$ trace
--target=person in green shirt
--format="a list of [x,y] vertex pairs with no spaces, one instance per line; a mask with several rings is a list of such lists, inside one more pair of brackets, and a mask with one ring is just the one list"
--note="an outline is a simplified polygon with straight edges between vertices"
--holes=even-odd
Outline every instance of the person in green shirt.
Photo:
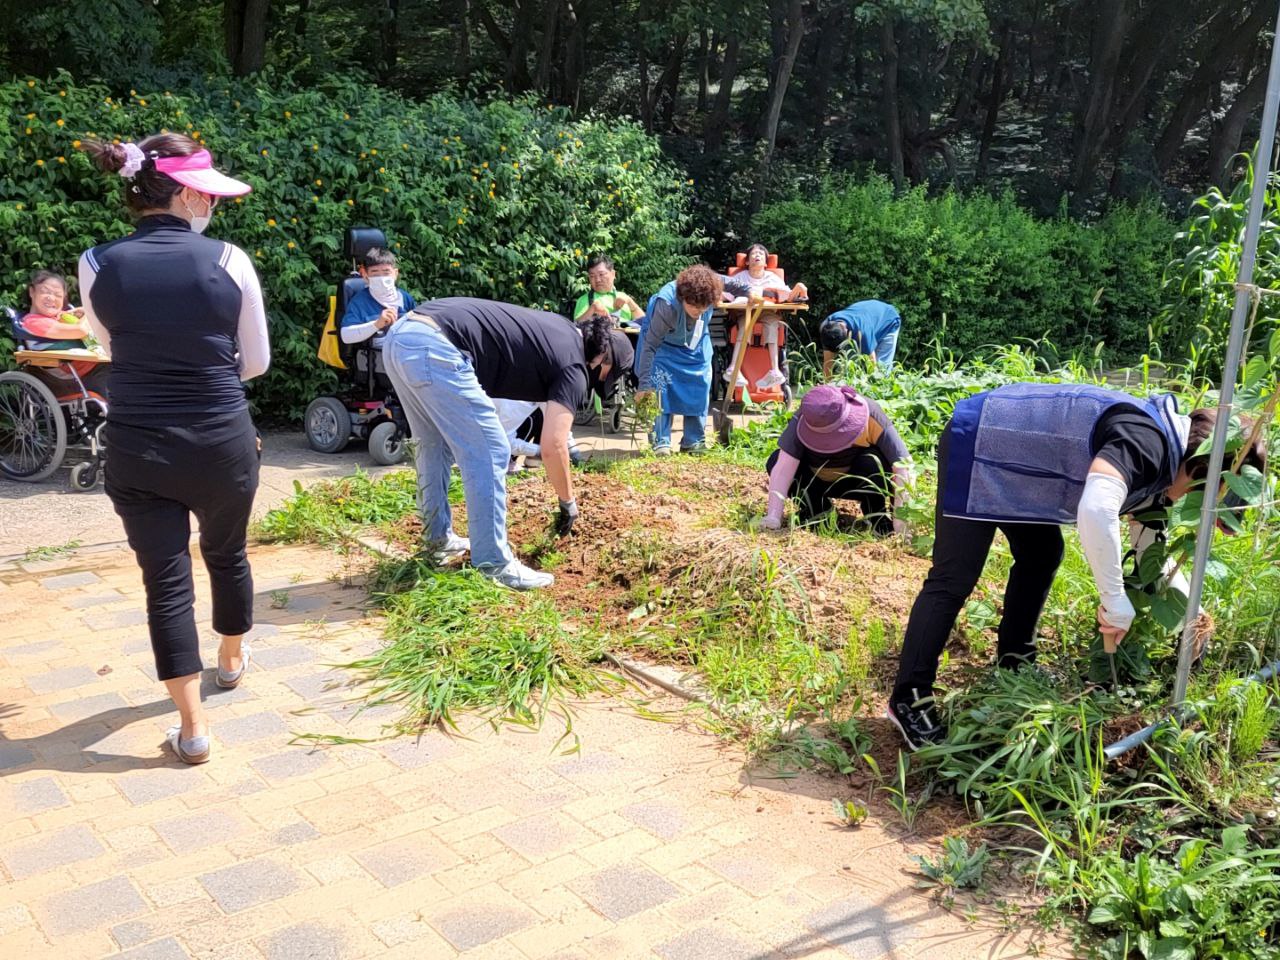
[[595,255],[588,261],[587,274],[591,289],[576,300],[572,320],[579,322],[593,315],[613,317],[619,325],[625,328],[638,326],[644,311],[633,298],[615,288],[616,273],[612,259],[604,255]]

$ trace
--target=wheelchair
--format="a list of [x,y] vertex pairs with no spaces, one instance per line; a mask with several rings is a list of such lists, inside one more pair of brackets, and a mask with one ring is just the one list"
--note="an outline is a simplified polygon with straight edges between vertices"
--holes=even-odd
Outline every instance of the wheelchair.
[[348,229],[344,239],[344,256],[352,265],[352,271],[338,283],[335,296],[330,298],[330,310],[317,354],[320,359],[338,372],[340,384],[335,394],[315,398],[307,407],[304,418],[304,427],[309,446],[318,452],[331,454],[343,450],[353,438],[367,440],[370,458],[379,465],[393,465],[402,462],[406,454],[405,442],[410,436],[408,421],[383,366],[381,352],[373,348],[373,339],[353,344],[343,343],[339,334],[341,320],[352,297],[366,287],[356,267],[372,247],[385,247],[387,242],[383,231],[375,228],[357,227]]
[[[763,322],[757,322],[749,334],[741,373],[748,381],[748,395],[754,404],[780,403],[788,407],[793,399],[787,343],[790,331],[786,322],[781,323],[778,329],[779,371],[787,378],[783,384],[763,390],[756,386],[756,380],[769,369],[767,347],[764,340]],[[713,402],[722,401],[731,386],[722,379],[733,360],[738,335],[739,315],[720,306],[713,312],[709,327],[713,350],[711,398]],[[746,269],[746,254],[739,252],[736,256],[736,263],[726,271],[730,277]],[[776,254],[770,253],[765,268],[785,280],[784,270],[778,266]],[[740,400],[741,388],[733,387],[735,398]]]
[[20,325],[20,317],[12,308],[4,308],[17,348],[18,369],[0,372],[0,475],[13,481],[36,482],[46,479],[60,468],[70,453],[79,459],[70,468],[70,485],[73,491],[84,492],[94,489],[100,479],[106,454],[102,436],[108,410],[107,400],[87,388],[64,351],[50,351],[42,357],[41,342],[31,340]]

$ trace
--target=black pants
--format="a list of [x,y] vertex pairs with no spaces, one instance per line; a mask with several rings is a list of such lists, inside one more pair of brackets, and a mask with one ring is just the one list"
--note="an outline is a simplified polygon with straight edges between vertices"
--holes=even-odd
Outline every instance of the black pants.
[[246,550],[246,530],[258,482],[259,464],[254,426],[247,411],[235,414],[207,417],[183,426],[146,426],[108,422],[105,436],[110,454],[106,460],[105,485],[141,569],[146,592],[149,630],[159,679],[166,680],[201,672],[202,666],[194,614],[194,590],[190,549],[190,515],[195,514],[200,528],[200,550],[211,581],[213,630],[224,635],[246,634],[253,624],[253,583]]
[[997,658],[1001,666],[1009,667],[1035,659],[1035,629],[1065,550],[1060,526],[1054,524],[1032,523],[999,523],[942,516],[942,508],[949,435],[949,424],[938,447],[938,485],[932,565],[922,589],[913,606],[906,629],[893,699],[911,701],[913,688],[923,697],[930,695],[943,651],[962,607],[978,583],[997,528],[1006,535],[1014,561],[1005,593],[1002,618],[998,630]]
[[[893,529],[887,494],[891,483],[891,469],[879,455],[869,451],[854,460],[849,467],[849,472],[833,480],[824,480],[802,465],[798,469],[787,495],[798,500],[798,518],[803,524],[819,518],[833,510],[833,499],[847,499],[856,501],[873,532],[879,536],[889,536]],[[766,472],[772,472],[780,453],[776,449],[766,462]]]

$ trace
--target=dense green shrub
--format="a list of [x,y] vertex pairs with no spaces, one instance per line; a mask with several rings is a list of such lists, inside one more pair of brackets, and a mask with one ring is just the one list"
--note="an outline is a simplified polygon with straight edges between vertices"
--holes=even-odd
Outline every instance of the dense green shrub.
[[270,418],[295,418],[331,375],[313,356],[335,282],[348,267],[341,259],[341,238],[348,225],[376,224],[386,231],[402,261],[403,283],[422,296],[471,295],[551,307],[585,287],[584,264],[592,250],[608,250],[617,261],[621,283],[638,298],[651,294],[688,260],[687,181],[661,157],[657,143],[631,123],[582,118],[528,102],[478,105],[439,96],[417,104],[352,78],[329,77],[322,86],[300,88],[283,78],[260,75],[252,81],[191,81],[179,92],[137,90],[121,101],[99,86],[76,84],[64,74],[51,81],[19,80],[0,85],[0,108],[15,121],[0,129],[0,293],[10,305],[23,302],[25,277],[42,265],[72,271],[83,249],[128,232],[120,192],[124,181],[99,173],[76,145],[88,136],[133,139],[164,129],[188,132],[209,144],[220,166],[254,185],[254,193],[219,208],[209,233],[242,246],[254,257],[266,291],[274,352],[273,368],[251,391],[256,406]]
[[1093,225],[1064,219],[1038,220],[1009,197],[963,196],[950,192],[931,198],[921,187],[896,196],[890,184],[880,178],[859,183],[836,179],[816,195],[766,205],[754,222],[754,238],[779,251],[790,278],[807,282],[814,302],[809,324],[857,299],[876,298],[893,302],[904,314],[904,329],[899,349],[906,359],[920,359],[919,348],[945,327],[944,345],[961,350],[1047,335],[1062,348],[1091,351],[1102,340],[1112,355],[1127,358],[1141,353],[1148,345],[1148,327],[1159,307],[1162,271],[1176,227],[1153,208],[1118,208]]

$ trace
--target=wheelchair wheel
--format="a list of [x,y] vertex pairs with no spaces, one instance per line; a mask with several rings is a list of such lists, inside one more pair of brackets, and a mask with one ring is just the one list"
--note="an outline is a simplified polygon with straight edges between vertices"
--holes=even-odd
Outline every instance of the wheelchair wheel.
[[76,464],[71,470],[70,477],[71,488],[77,492],[87,492],[93,490],[97,485],[99,477],[99,468],[97,463],[93,461],[85,461]]
[[403,432],[394,421],[384,420],[373,427],[368,436],[368,447],[371,458],[376,464],[390,466],[402,462],[406,454],[405,437]]
[[351,436],[351,416],[344,404],[335,397],[325,396],[314,399],[308,407],[304,417],[304,428],[310,446],[315,451],[328,454],[336,453],[346,448]]
[[37,378],[23,371],[8,371],[0,374],[0,473],[11,479],[33,482],[45,479],[59,468],[66,452],[67,440],[66,418],[51,390]]
[[605,411],[603,419],[605,428],[608,433],[616,434],[621,432],[623,425],[623,417],[624,407],[620,404],[612,407]]

